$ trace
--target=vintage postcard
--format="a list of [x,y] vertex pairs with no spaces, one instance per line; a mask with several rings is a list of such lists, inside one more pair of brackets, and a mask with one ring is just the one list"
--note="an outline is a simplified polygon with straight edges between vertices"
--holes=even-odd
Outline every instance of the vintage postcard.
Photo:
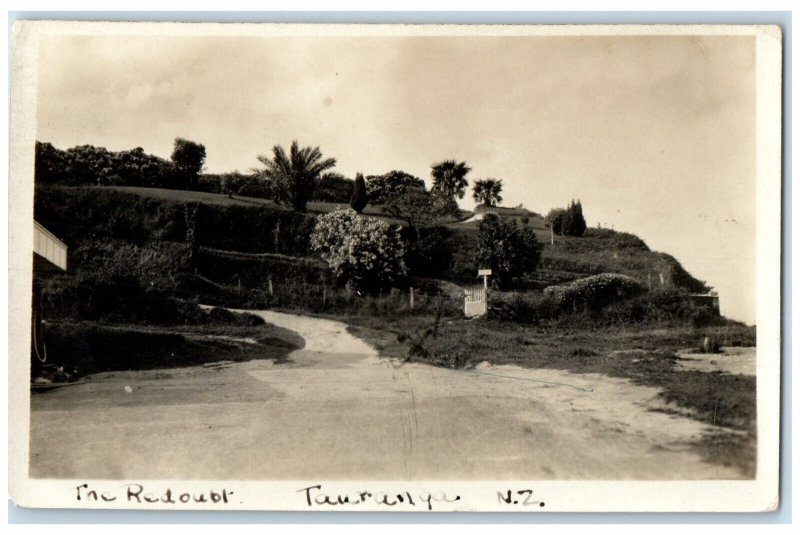
[[772,26],[576,26],[211,24],[48,22],[19,22],[13,26],[10,181],[10,493],[14,503],[29,507],[334,511],[770,511],[779,504],[781,148],[781,30]]

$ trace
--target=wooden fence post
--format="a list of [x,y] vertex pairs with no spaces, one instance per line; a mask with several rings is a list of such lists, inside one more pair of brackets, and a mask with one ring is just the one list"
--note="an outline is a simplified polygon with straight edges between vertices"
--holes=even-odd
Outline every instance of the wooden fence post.
[[273,284],[272,279],[270,276],[268,279],[268,292],[270,297],[274,296],[273,295]]
[[415,296],[413,287],[410,287],[410,292],[409,296],[410,300],[410,309],[413,310],[414,306]]

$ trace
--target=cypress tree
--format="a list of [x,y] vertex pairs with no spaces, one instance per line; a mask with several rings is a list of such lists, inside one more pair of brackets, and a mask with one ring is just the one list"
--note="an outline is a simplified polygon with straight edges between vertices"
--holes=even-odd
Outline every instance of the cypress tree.
[[368,201],[365,180],[363,174],[358,173],[354,182],[350,203],[351,208],[360,214],[366,206]]
[[579,200],[576,202],[572,200],[564,215],[562,226],[562,234],[566,235],[579,237],[585,233],[587,226],[582,210],[582,206]]

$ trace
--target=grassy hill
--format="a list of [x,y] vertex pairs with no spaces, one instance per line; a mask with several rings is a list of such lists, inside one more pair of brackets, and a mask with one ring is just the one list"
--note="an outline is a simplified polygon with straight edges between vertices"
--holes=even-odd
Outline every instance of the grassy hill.
[[[134,244],[145,251],[150,243],[162,244],[161,250],[146,254],[161,255],[164,249],[190,247],[192,268],[197,276],[193,286],[188,284],[180,297],[213,296],[214,304],[224,305],[230,297],[236,306],[289,303],[302,294],[314,294],[314,301],[325,302],[324,292],[333,292],[331,278],[324,265],[309,258],[309,238],[317,215],[348,207],[344,204],[318,202],[310,203],[308,214],[295,212],[264,199],[202,192],[154,188],[45,185],[37,188],[35,217],[70,246],[72,256],[79,260],[72,265],[80,269],[81,248],[85,243],[111,240]],[[538,270],[521,281],[520,289],[534,290],[602,273],[621,273],[635,278],[645,287],[658,289],[662,287],[694,292],[706,290],[705,285],[685,271],[677,260],[666,254],[651,251],[643,241],[633,235],[605,229],[588,229],[583,237],[555,236],[552,245],[549,229],[540,215],[522,208],[480,207],[474,213],[462,212],[463,220],[445,223],[450,232],[448,243],[453,259],[448,269],[433,277],[462,285],[476,284],[475,251],[480,220],[489,211],[532,228],[543,245],[542,261]],[[402,223],[385,215],[381,206],[368,206],[364,215],[396,224]],[[268,297],[263,286],[269,277],[276,284]],[[235,299],[219,288],[238,294]]]

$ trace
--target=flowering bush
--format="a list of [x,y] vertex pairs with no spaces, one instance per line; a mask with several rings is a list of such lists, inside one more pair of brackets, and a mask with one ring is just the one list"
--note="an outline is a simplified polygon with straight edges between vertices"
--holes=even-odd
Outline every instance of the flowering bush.
[[568,284],[544,288],[544,295],[553,300],[558,306],[575,310],[586,308],[593,309],[601,308],[615,301],[627,299],[635,296],[642,292],[643,288],[636,279],[625,275],[608,273],[596,275],[576,280]]
[[369,290],[389,287],[401,280],[406,275],[406,269],[403,259],[405,253],[404,245],[398,230],[381,220],[359,216],[353,209],[335,211],[319,217],[311,237],[312,249],[324,259],[339,279],[349,281],[357,287]]

